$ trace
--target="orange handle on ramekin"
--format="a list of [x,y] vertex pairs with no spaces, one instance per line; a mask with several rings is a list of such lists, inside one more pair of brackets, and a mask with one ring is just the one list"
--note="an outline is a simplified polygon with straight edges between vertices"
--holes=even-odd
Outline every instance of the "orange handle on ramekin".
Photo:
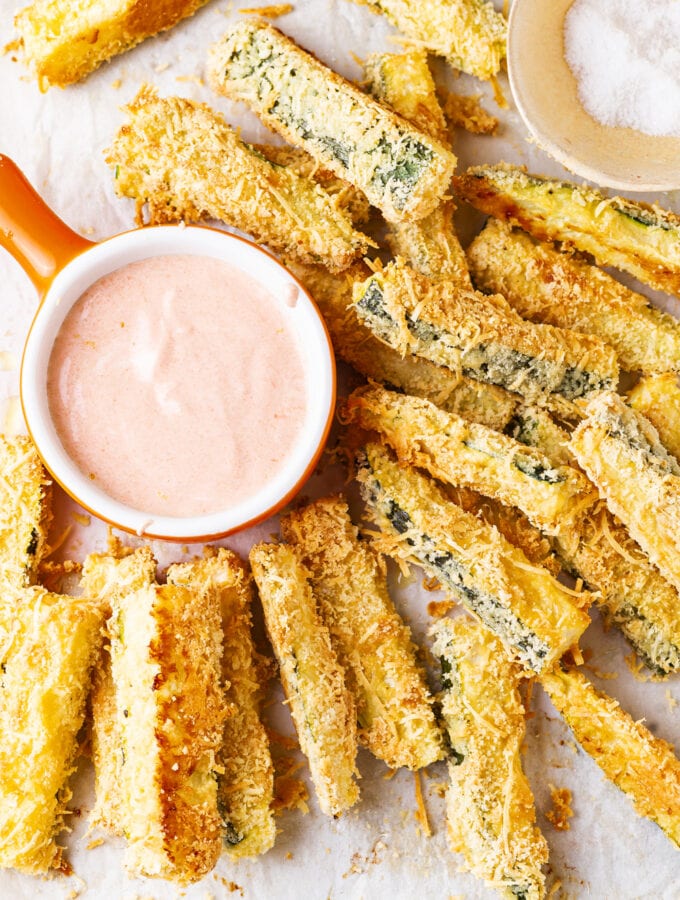
[[77,255],[92,246],[92,242],[82,237],[66,225],[45,203],[12,160],[0,153],[0,245],[10,253],[22,267],[42,297],[49,287],[55,275]]

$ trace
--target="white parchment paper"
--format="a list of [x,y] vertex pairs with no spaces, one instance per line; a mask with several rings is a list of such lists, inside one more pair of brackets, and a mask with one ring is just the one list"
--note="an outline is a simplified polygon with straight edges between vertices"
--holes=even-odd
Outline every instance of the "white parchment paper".
[[[253,900],[324,900],[331,898],[383,898],[398,900],[496,896],[474,878],[460,871],[461,859],[447,849],[442,794],[446,776],[444,764],[433,766],[421,777],[433,835],[426,838],[415,817],[414,775],[403,770],[390,779],[384,765],[360,751],[362,802],[337,822],[320,814],[311,790],[310,813],[288,812],[279,817],[277,845],[262,859],[234,864],[224,857],[213,874],[186,890],[161,882],[128,880],[122,867],[122,841],[109,838],[93,849],[87,846],[100,835],[87,833],[87,815],[93,801],[91,764],[84,759],[74,780],[72,830],[63,839],[76,876],[35,879],[0,871],[0,900],[73,897],[106,898],[243,897]],[[266,140],[267,132],[247,110],[213,94],[203,82],[207,49],[239,15],[238,6],[265,5],[261,0],[243,0],[242,4],[214,0],[187,22],[106,65],[80,85],[43,94],[10,54],[0,58],[0,151],[12,157],[53,208],[71,226],[93,240],[104,238],[133,225],[133,203],[116,199],[102,152],[124,118],[120,106],[131,99],[145,80],[156,85],[162,94],[178,94],[211,103],[250,140]],[[550,884],[560,880],[559,896],[598,898],[680,898],[680,854],[653,823],[636,817],[627,798],[603,778],[597,766],[575,745],[566,726],[537,687],[528,726],[525,766],[536,795],[539,822],[551,846]],[[384,20],[345,0],[294,0],[294,11],[274,23],[346,77],[361,76],[355,58],[376,50],[396,50],[395,32]],[[593,679],[660,736],[680,744],[680,714],[672,703],[680,697],[677,677],[661,684],[636,682],[623,660],[630,648],[617,632],[604,633],[597,614],[582,643],[593,651],[592,664],[599,670],[616,674],[612,680]],[[18,361],[37,301],[30,283],[12,259],[0,250],[0,430],[17,423]],[[489,86],[461,76],[455,89],[484,94],[487,107],[500,115],[503,125],[497,138],[460,135],[456,147],[461,169],[469,164],[502,160],[525,163],[531,170],[560,176],[564,171],[530,142],[515,110],[497,111]],[[73,517],[83,512],[58,492],[56,531],[71,528],[58,554],[80,560],[91,550],[103,550],[107,540],[103,523],[84,524]],[[429,620],[425,606],[435,597],[421,587],[421,572],[405,583],[392,572],[396,602],[422,644]],[[557,832],[543,816],[550,806],[549,784],[572,789],[574,814],[570,831]],[[342,487],[342,473],[326,467],[304,489],[311,498]],[[223,542],[243,555],[253,542],[276,532],[274,520]],[[0,0],[0,42],[10,41],[17,0]],[[153,543],[161,567],[201,548]],[[279,731],[292,733],[289,717],[275,688],[268,714]],[[482,221],[477,214],[460,210],[460,230],[466,241]],[[654,301],[678,314],[678,302],[657,294]],[[655,196],[660,205],[678,208],[676,195]],[[452,77],[443,64],[436,66],[438,77]],[[505,95],[510,98],[506,79],[500,79]]]

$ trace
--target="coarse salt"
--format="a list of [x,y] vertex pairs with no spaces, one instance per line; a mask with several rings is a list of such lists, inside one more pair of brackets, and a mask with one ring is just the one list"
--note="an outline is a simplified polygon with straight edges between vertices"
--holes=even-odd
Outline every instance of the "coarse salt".
[[651,136],[680,136],[680,0],[575,0],[565,17],[564,38],[565,59],[577,81],[579,100],[588,114],[605,126],[632,128]]

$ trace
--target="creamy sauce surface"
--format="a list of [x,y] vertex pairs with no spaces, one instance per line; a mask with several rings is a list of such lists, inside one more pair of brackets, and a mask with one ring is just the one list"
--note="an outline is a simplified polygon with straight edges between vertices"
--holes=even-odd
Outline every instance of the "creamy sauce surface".
[[306,410],[306,381],[304,367],[294,328],[289,297],[276,297],[243,272],[220,260],[204,256],[166,255],[129,264],[95,282],[74,304],[57,335],[48,366],[48,397],[51,414],[65,450],[83,472],[112,498],[153,515],[188,517],[219,512],[251,496],[282,469],[299,436]]

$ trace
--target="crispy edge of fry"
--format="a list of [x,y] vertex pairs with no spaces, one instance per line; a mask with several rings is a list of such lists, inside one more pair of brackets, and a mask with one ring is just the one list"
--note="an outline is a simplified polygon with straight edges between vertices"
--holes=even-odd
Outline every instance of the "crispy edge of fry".
[[0,726],[3,737],[0,753],[0,865],[35,875],[55,867],[68,871],[55,838],[66,828],[66,805],[71,795],[67,780],[74,770],[78,747],[77,736],[85,717],[87,696],[90,688],[90,672],[96,661],[102,640],[106,610],[104,604],[92,600],[55,595],[38,586],[4,591],[0,608],[0,633],[2,684],[0,695]]
[[34,446],[30,438],[19,436],[14,438],[0,435],[0,584],[15,587],[27,587],[35,581],[36,571],[47,549],[48,530],[52,520],[51,503],[51,483]]
[[628,402],[632,408],[646,417],[656,429],[663,445],[680,461],[680,387],[677,374],[670,372],[643,377],[628,394]]
[[260,718],[260,709],[264,691],[264,664],[254,647],[251,631],[251,606],[254,594],[251,575],[237,555],[224,548],[206,548],[205,555],[183,564],[173,564],[167,571],[168,582],[185,586],[194,591],[216,592],[221,608],[224,649],[222,659],[222,683],[231,714],[225,720],[221,746],[217,754],[218,774],[218,805],[224,828],[223,842],[230,857],[236,859],[261,855],[273,846],[276,833],[272,810],[274,786],[274,772],[267,734]]
[[359,739],[372,753],[393,769],[403,766],[418,769],[440,759],[443,753],[441,734],[435,720],[424,671],[416,662],[416,648],[408,628],[398,614],[389,595],[384,563],[366,542],[358,539],[357,528],[352,524],[345,498],[329,496],[282,517],[280,525],[283,538],[295,547],[310,572],[313,589],[339,659],[346,672],[348,686],[354,695],[360,727]]
[[215,597],[174,585],[150,585],[115,598],[111,635],[112,676],[116,691],[116,710],[126,755],[121,771],[125,832],[128,842],[125,855],[126,868],[134,874],[161,877],[184,884],[198,880],[215,866],[222,848],[214,759],[221,743],[223,724],[227,711],[220,682],[222,645],[220,609]]
[[563,671],[559,669],[540,677],[541,683],[557,710],[561,713],[579,743],[603,771],[606,777],[630,798],[637,813],[654,821],[675,845],[680,847],[680,762],[674,754],[671,745],[651,734],[641,722],[636,722],[622,709],[617,701],[594,688],[578,670]]
[[498,639],[470,619],[440,619],[431,630],[434,641],[432,653],[441,659],[443,689],[440,695],[442,714],[453,750],[448,765],[450,780],[446,799],[448,836],[452,849],[464,855],[467,868],[508,897],[522,896],[536,900],[544,896],[545,877],[540,868],[549,860],[547,844],[537,825],[533,794],[522,769],[521,752],[526,728],[524,707],[518,690],[523,674],[520,667],[507,659]]
[[293,548],[284,544],[259,543],[250,550],[250,562],[264,611],[265,623],[279,666],[281,679],[303,752],[307,757],[320,808],[327,815],[336,816],[348,809],[358,800],[359,790],[355,781],[357,744],[356,711],[353,700],[345,684],[345,674],[332,648],[329,632],[319,617],[306,570]]

